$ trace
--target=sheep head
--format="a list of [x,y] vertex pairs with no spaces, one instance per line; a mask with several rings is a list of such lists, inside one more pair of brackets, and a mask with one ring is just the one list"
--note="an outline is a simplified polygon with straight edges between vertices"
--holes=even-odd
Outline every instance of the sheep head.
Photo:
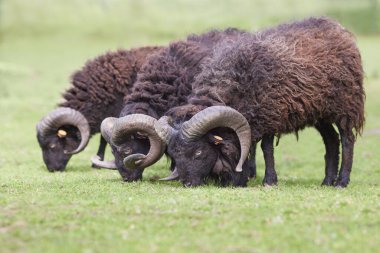
[[[248,155],[251,141],[251,131],[248,123],[244,116],[232,108],[224,106],[213,106],[205,109],[194,115],[191,119],[176,127],[171,126],[170,118],[165,116],[155,123],[155,130],[162,140],[166,142],[168,146],[167,152],[174,161],[177,169],[173,172],[178,174],[179,180],[186,186],[195,186],[202,185],[208,177],[215,176],[220,179],[222,184],[231,183],[226,181],[235,181],[234,177],[238,174],[243,174],[243,165]],[[241,176],[236,177],[241,178]]]
[[90,127],[85,117],[79,112],[70,108],[61,107],[52,111],[39,122],[36,127],[37,133],[37,138],[43,154],[43,158],[48,170],[52,172],[57,171],[63,171],[72,155],[78,153],[84,149],[89,141],[90,133]]
[[[144,169],[159,160],[162,156],[165,150],[165,144],[155,132],[153,126],[156,119],[147,115],[141,114],[132,114],[119,118],[107,118],[102,122],[101,131],[103,136],[111,146],[112,152],[115,157],[114,165],[118,169],[124,181],[135,181],[141,179]],[[105,163],[104,162],[94,163],[100,167]]]

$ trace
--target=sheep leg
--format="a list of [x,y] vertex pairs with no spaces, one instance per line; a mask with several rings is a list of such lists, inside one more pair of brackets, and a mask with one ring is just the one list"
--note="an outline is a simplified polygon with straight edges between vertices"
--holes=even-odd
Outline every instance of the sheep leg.
[[[97,156],[101,158],[100,159],[102,162],[104,159],[105,151],[107,143],[105,139],[104,140],[103,136],[100,136],[100,142],[99,147],[97,152]],[[92,163],[92,167],[95,168],[100,168],[97,165],[93,164]]]
[[315,126],[321,135],[323,139],[325,146],[326,153],[325,154],[325,177],[322,183],[322,185],[332,186],[337,178],[339,162],[339,135],[335,130],[332,124],[329,124],[322,121],[319,121]]
[[256,159],[255,161],[256,155],[256,148],[257,144],[258,143],[254,142],[251,147],[250,150],[250,155],[248,160],[249,172],[249,177],[252,178],[256,178]]
[[276,185],[277,183],[277,175],[275,169],[274,156],[274,152],[273,145],[274,135],[264,135],[264,136],[261,142],[261,148],[263,152],[264,156],[265,164],[265,176],[263,181],[263,185],[266,186]]
[[339,132],[340,132],[342,147],[342,158],[341,165],[338,178],[336,182],[335,183],[335,187],[346,187],[348,184],[350,180],[350,175],[352,167],[353,161],[353,155],[355,138],[353,133],[352,130],[348,130],[348,131],[343,129],[338,126]]

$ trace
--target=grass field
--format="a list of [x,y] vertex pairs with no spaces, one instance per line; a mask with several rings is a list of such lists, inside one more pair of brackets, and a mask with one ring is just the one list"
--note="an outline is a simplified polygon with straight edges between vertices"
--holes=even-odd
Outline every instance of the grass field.
[[[203,31],[211,27],[235,26],[248,29],[256,29],[296,17],[335,13],[341,1],[333,1],[331,9],[326,7],[329,1],[308,1],[308,5],[292,0],[283,1],[279,7],[272,8],[277,1],[226,1],[216,5],[211,1],[133,1],[121,4],[122,1],[61,1],[61,5],[46,5],[39,1],[0,1],[0,116],[0,252],[190,252],[379,252],[380,244],[380,64],[380,36],[359,35],[358,40],[366,74],[365,85],[367,96],[366,104],[367,118],[364,135],[357,141],[351,183],[347,189],[320,187],[324,172],[324,145],[314,129],[308,129],[300,133],[299,142],[293,135],[283,137],[275,151],[279,183],[278,187],[268,188],[260,186],[264,171],[262,155],[258,152],[258,178],[243,189],[221,188],[211,185],[193,189],[184,188],[177,182],[156,182],[157,178],[167,174],[167,164],[164,160],[145,171],[143,182],[122,183],[117,172],[95,170],[90,167],[89,157],[96,152],[98,136],[94,137],[85,151],[73,157],[65,173],[48,173],[44,166],[35,135],[35,125],[42,116],[54,108],[65,88],[69,86],[69,75],[88,59],[112,49],[150,44],[164,44],[171,40],[181,38],[187,33]],[[357,5],[356,11],[363,8],[363,1],[348,1],[343,9]],[[351,27],[359,34],[360,27]]]

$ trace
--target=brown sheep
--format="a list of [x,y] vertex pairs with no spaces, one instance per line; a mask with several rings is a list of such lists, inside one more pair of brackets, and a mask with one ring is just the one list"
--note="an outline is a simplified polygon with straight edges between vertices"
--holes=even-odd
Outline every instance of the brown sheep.
[[[142,47],[130,50],[119,50],[115,52],[109,52],[87,62],[83,68],[72,75],[72,87],[63,94],[65,101],[59,104],[57,109],[53,110],[38,123],[37,128],[37,138],[42,150],[44,161],[49,171],[63,171],[72,155],[81,151],[85,148],[91,136],[100,131],[100,125],[103,119],[110,116],[118,116],[123,106],[123,99],[126,94],[129,93],[136,78],[137,73],[142,65],[151,54],[160,50],[160,47]],[[106,144],[105,140],[101,138],[99,149],[97,155],[103,160]]]
[[[208,57],[212,55],[215,45],[223,40],[232,40],[246,32],[236,29],[230,28],[222,31],[218,30],[212,30],[199,35],[189,35],[186,40],[172,42],[165,48],[151,57],[148,62],[144,65],[139,73],[133,88],[132,92],[127,95],[125,99],[125,106],[121,113],[118,121],[114,118],[107,119],[107,123],[102,124],[102,132],[106,139],[110,142],[115,158],[115,165],[118,169],[124,181],[133,181],[141,179],[144,169],[158,160],[163,153],[164,149],[159,140],[159,137],[154,135],[153,123],[155,119],[164,115],[167,111],[173,107],[187,104],[194,78],[201,71],[201,63]],[[148,146],[146,152],[136,152],[136,147],[144,146]],[[112,126],[118,122],[116,129]],[[154,119],[148,119],[146,115],[150,116]],[[145,133],[145,138],[143,132],[150,132],[151,134]],[[149,142],[147,137],[151,137]],[[139,114],[139,117],[133,114]],[[137,125],[141,125],[140,129]],[[172,164],[172,168],[176,165]]]
[[[244,161],[247,157],[251,140],[254,146],[260,139],[266,166],[263,183],[268,186],[278,183],[274,164],[273,147],[273,137],[288,133],[294,133],[309,126],[315,126],[322,135],[326,148],[326,173],[323,184],[346,187],[349,182],[353,159],[353,150],[355,139],[354,131],[361,133],[364,122],[364,105],[365,95],[363,87],[363,72],[360,54],[353,35],[336,22],[328,18],[310,18],[302,21],[282,25],[253,34],[245,34],[235,41],[227,41],[219,45],[210,59],[203,64],[203,68],[193,84],[193,95],[189,102],[199,109],[205,108],[188,121],[178,123],[173,129],[167,117],[160,119],[156,125],[156,131],[168,145],[168,153],[177,165],[180,180],[187,186],[201,185],[207,177],[217,177],[224,182],[245,186],[247,176]],[[224,129],[220,127],[232,128],[235,132],[237,142],[223,136]],[[342,161],[338,177],[339,149],[339,137],[332,124],[337,126],[340,134],[342,147]]]

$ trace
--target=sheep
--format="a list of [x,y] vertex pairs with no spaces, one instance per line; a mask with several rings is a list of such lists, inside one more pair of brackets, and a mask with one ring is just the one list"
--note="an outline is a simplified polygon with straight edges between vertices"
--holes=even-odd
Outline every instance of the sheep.
[[[167,153],[175,162],[180,180],[186,186],[202,185],[207,177],[216,177],[225,185],[246,186],[246,160],[251,140],[254,145],[260,140],[265,162],[264,185],[276,185],[277,181],[273,152],[273,138],[284,134],[295,133],[309,126],[315,126],[322,136],[326,148],[325,163],[325,177],[322,184],[345,188],[349,184],[353,158],[353,151],[356,135],[362,132],[365,119],[364,114],[365,93],[363,87],[363,72],[360,54],[355,42],[354,36],[335,21],[322,17],[285,24],[253,34],[241,35],[238,40],[222,43],[215,49],[212,57],[202,65],[202,70],[195,79],[189,108],[197,107],[198,112],[189,121],[172,123],[167,115],[156,121],[155,127],[158,134],[167,144]],[[340,135],[342,148],[342,159],[338,176],[339,152],[339,136],[332,124],[337,126]],[[231,139],[223,133],[226,126],[235,132],[237,140]]]
[[[48,170],[52,172],[57,171],[63,171],[72,155],[80,152],[85,148],[91,136],[100,131],[100,125],[103,119],[109,116],[117,116],[121,111],[123,104],[123,97],[129,93],[136,78],[136,74],[142,65],[150,55],[162,49],[159,47],[142,47],[129,50],[120,50],[113,52],[109,52],[87,62],[83,68],[73,74],[71,79],[72,87],[63,94],[64,101],[58,105],[58,108],[54,110],[44,117],[37,125],[37,139],[42,150],[43,158]],[[101,137],[100,143],[97,156],[103,159],[106,145],[106,141]]]
[[[188,104],[187,98],[191,93],[191,84],[196,74],[200,72],[200,64],[208,57],[212,54],[213,48],[217,43],[226,39],[231,40],[246,32],[236,29],[230,28],[223,31],[214,30],[198,35],[189,35],[186,40],[173,42],[166,48],[150,58],[138,74],[137,79],[133,87],[132,92],[125,97],[125,106],[121,113],[119,119],[113,118],[106,119],[102,124],[102,134],[111,145],[115,159],[115,165],[118,169],[124,181],[135,181],[141,179],[144,168],[156,162],[162,155],[165,149],[159,138],[155,133],[153,126],[156,119],[162,116],[171,108],[177,106]],[[145,142],[148,147],[145,153],[136,152],[135,147],[137,142]],[[175,164],[172,163],[171,167],[173,171]]]

